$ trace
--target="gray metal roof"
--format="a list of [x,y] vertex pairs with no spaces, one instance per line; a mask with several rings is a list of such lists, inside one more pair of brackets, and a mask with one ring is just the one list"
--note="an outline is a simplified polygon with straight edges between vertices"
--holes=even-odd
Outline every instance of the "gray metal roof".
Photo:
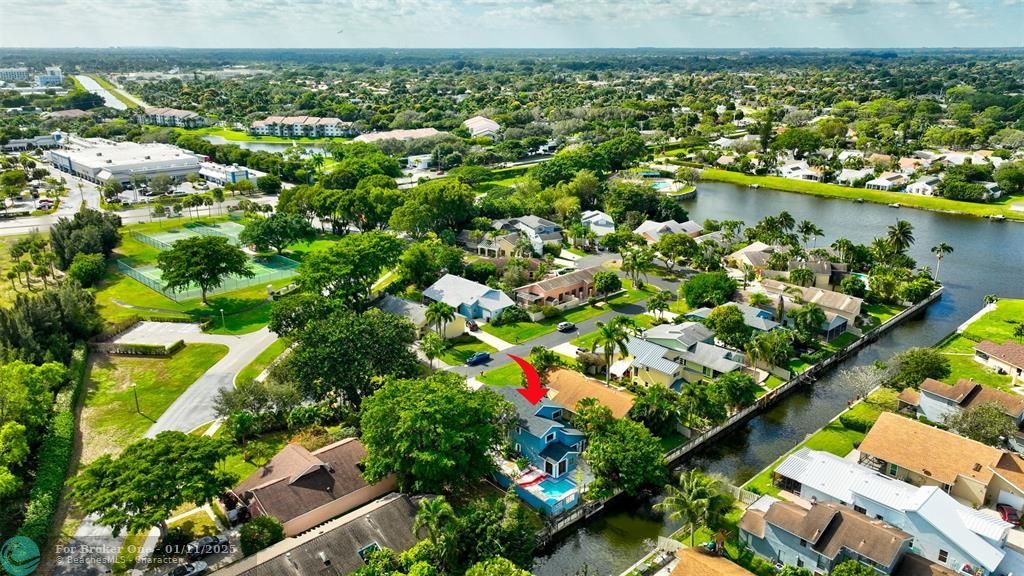
[[426,322],[426,314],[427,306],[390,295],[386,295],[375,305],[380,309],[386,312],[407,318],[412,321],[416,327],[422,327]]
[[447,274],[423,292],[424,297],[434,301],[441,301],[455,308],[462,304],[470,305],[479,301],[480,305],[486,309],[496,311],[514,305],[513,301],[501,291],[452,274]]

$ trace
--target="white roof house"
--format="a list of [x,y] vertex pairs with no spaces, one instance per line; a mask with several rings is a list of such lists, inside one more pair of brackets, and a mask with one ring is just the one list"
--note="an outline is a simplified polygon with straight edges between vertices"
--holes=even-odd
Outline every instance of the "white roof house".
[[963,505],[936,486],[915,486],[892,478],[830,453],[802,448],[787,458],[775,469],[774,474],[781,477],[787,489],[798,491],[801,498],[813,502],[829,501],[841,503],[871,517],[878,518],[915,536],[915,545],[918,554],[932,561],[939,561],[939,550],[946,552],[946,562],[937,562],[959,570],[964,564],[984,567],[986,573],[997,571],[1007,554],[1004,549],[1011,525],[994,516]]
[[640,235],[650,244],[655,244],[664,234],[683,234],[693,237],[700,236],[703,232],[703,227],[699,224],[691,220],[682,223],[671,220],[663,222],[658,222],[650,220],[646,220],[634,230],[634,233]]
[[503,292],[464,278],[450,274],[446,274],[422,293],[425,299],[443,302],[456,309],[459,313],[468,318],[482,318],[488,321],[506,308],[514,306],[513,300]]
[[837,177],[837,181],[838,183],[850,186],[855,182],[873,174],[873,170],[869,168],[859,169],[853,169],[843,168]]
[[783,177],[793,179],[815,181],[821,181],[822,173],[820,169],[810,167],[806,161],[794,161],[785,164],[778,168],[778,174]]
[[905,183],[907,179],[904,174],[896,172],[884,172],[879,177],[869,181],[865,184],[866,188],[885,191],[891,190]]
[[583,212],[581,216],[582,225],[593,232],[596,236],[601,237],[614,232],[615,230],[615,224],[612,218],[607,214],[598,210],[589,210]]
[[931,196],[934,195],[941,180],[936,176],[925,176],[908,185],[906,189],[908,193]]
[[500,124],[491,119],[478,115],[464,121],[463,124],[469,131],[472,137],[479,137],[484,136],[494,138],[500,129]]

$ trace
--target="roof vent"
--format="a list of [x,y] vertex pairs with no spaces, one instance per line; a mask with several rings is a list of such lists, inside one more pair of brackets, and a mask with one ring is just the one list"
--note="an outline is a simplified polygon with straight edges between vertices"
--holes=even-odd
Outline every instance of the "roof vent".
[[930,477],[932,475],[930,471],[927,469],[923,469],[922,471],[925,475]]
[[319,553],[318,551],[318,556],[324,565],[325,566],[329,566],[331,565],[331,561],[329,557],[327,557],[326,553],[322,551],[320,551]]
[[979,463],[975,463],[973,466],[973,471],[977,472],[981,471],[982,467]]

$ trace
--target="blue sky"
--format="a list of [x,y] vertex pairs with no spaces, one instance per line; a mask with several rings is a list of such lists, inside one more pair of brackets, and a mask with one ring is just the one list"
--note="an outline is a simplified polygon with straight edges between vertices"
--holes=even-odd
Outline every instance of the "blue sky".
[[116,46],[356,48],[375,47],[413,48],[482,47],[678,47],[701,48],[730,47],[1024,47],[1024,0],[691,0],[0,0],[0,47],[105,47]]

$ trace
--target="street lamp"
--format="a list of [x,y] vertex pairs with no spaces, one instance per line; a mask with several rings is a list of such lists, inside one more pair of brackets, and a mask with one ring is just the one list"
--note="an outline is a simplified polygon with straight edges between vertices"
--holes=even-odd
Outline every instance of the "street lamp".
[[222,319],[222,329],[226,329],[226,324],[223,307],[222,309],[221,307],[220,312]]

